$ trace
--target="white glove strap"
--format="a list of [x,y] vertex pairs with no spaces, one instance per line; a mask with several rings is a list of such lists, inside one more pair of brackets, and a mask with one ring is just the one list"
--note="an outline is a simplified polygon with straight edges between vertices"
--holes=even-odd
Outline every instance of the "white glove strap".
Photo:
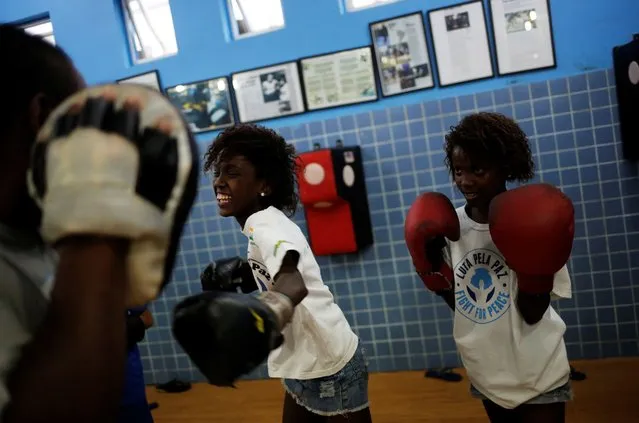
[[278,325],[280,331],[291,321],[294,311],[294,305],[289,297],[281,293],[269,290],[260,294],[258,298],[259,300],[272,309],[278,320]]

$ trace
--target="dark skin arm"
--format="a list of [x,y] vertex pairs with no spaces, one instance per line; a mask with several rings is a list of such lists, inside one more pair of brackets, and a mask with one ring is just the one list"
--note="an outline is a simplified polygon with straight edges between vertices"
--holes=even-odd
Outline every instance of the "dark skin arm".
[[551,299],[550,294],[541,294],[537,295],[524,293],[519,290],[516,301],[517,307],[525,322],[530,325],[533,325],[539,322],[548,308]]
[[[3,423],[64,421],[70,423],[109,422],[115,419],[123,384],[126,351],[125,296],[126,277],[125,260],[128,244],[125,240],[112,238],[78,237],[62,241],[59,245],[60,260],[46,318],[32,340],[23,350],[20,358],[6,382],[12,399],[1,418]],[[34,407],[34,397],[38,403]]]
[[297,269],[297,265],[300,257],[297,251],[288,250],[284,256],[280,270],[276,276],[273,290],[283,294],[290,298],[294,306],[297,306],[306,296],[308,292],[302,276]]
[[437,295],[444,299],[444,300],[453,312],[455,311],[455,303],[454,292],[451,288],[450,290],[442,291],[437,292]]

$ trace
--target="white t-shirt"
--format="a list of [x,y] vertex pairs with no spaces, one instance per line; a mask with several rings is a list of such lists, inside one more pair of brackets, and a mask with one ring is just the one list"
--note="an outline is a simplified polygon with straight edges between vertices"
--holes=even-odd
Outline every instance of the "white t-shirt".
[[283,329],[284,343],[279,348],[271,352],[268,359],[268,368],[270,377],[304,380],[323,377],[335,374],[343,368],[353,356],[357,348],[358,338],[351,328],[343,312],[335,302],[332,294],[323,282],[319,266],[304,235],[298,226],[277,208],[269,207],[250,216],[244,226],[243,233],[249,240],[247,257],[260,291],[265,291],[273,286],[274,278],[279,272],[285,253],[290,250],[297,251],[300,257],[297,267],[305,282],[308,292],[304,299],[295,309],[292,321]]
[[[528,325],[523,319],[516,305],[518,287],[516,273],[508,268],[501,254],[492,242],[488,225],[474,222],[467,214],[463,206],[457,209],[461,229],[460,241],[448,243],[449,249],[445,255],[455,275],[455,297],[454,338],[470,381],[478,390],[493,402],[505,408],[511,409],[541,394],[560,387],[569,381],[570,370],[563,336],[567,325],[550,305],[540,321],[534,325]],[[566,265],[555,276],[552,298],[571,298],[571,282]]]

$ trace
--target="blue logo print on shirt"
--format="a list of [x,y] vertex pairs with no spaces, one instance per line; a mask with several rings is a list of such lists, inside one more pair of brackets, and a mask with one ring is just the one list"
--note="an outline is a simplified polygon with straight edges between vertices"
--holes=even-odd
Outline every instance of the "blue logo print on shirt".
[[470,251],[454,268],[455,276],[455,286],[456,310],[471,321],[482,324],[495,321],[504,315],[510,307],[509,278],[510,269],[506,265],[504,259],[498,254],[492,251],[484,249]]

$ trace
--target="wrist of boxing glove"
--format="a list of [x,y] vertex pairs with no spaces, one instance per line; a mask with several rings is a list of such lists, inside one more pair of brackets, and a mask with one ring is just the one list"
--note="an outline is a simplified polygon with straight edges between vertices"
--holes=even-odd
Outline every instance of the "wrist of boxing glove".
[[42,204],[42,213],[41,234],[46,241],[53,243],[70,236],[87,235],[116,237],[128,239],[136,239],[149,234],[163,236],[168,235],[170,229],[165,222],[161,211],[150,203],[121,187],[97,186],[70,184],[63,186],[51,187]]
[[277,319],[278,329],[280,331],[291,321],[294,311],[294,304],[288,296],[278,292],[269,290],[260,294],[257,298],[272,310]]

